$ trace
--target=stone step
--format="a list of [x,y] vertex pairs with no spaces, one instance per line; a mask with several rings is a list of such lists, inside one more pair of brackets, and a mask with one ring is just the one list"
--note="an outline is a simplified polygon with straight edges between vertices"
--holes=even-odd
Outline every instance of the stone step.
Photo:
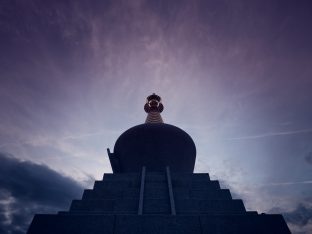
[[139,197],[139,188],[132,188],[125,190],[121,190],[118,188],[114,188],[116,189],[111,189],[91,190],[85,190],[82,197],[83,201],[85,199],[117,199],[134,198],[138,199]]
[[28,231],[29,234],[69,234],[80,234],[84,233],[93,234],[135,234],[142,233],[165,234],[194,234],[231,234],[235,233],[258,234],[291,234],[282,216],[280,215],[199,215],[178,215],[174,216],[170,215],[103,215],[95,214],[59,215],[42,215],[35,215]]
[[115,200],[107,199],[105,200],[73,200],[70,207],[70,211],[87,211],[102,212],[113,213],[114,209]]
[[193,199],[191,198],[198,199],[203,199],[222,200],[228,200],[232,199],[230,192],[228,189],[208,189],[210,190],[204,189],[192,189],[192,190],[185,188],[173,188],[173,192],[175,200],[176,199]]
[[114,234],[114,229],[115,215],[94,215],[84,214],[82,215],[35,215],[27,233],[30,234],[76,234],[80,234],[84,233],[91,234],[102,234],[104,229],[106,234]]
[[190,198],[197,199],[206,199],[223,200],[231,200],[232,198],[232,197],[229,190],[227,189],[209,190],[199,189],[197,190],[191,190],[190,193]]
[[138,210],[138,200],[136,199],[124,199],[120,200],[110,199],[95,199],[91,200],[73,200],[70,208],[70,212],[93,212],[98,213],[123,214],[121,213],[130,214],[136,214]]
[[197,213],[201,214],[210,213],[208,214],[215,213],[245,213],[246,211],[243,203],[242,200],[213,200],[191,199],[176,199],[175,201],[175,205],[177,213],[178,214]]
[[169,214],[170,212],[170,207],[169,198],[167,199],[144,199],[143,214]]
[[163,188],[167,188],[168,190],[168,185],[167,181],[163,182],[151,182],[145,181],[145,187],[146,189],[151,188],[161,188],[159,189]]
[[105,189],[114,189],[119,188],[117,189],[123,190],[131,188],[139,188],[140,184],[140,182],[138,181],[127,181],[121,180],[123,181],[95,181],[94,188],[95,190],[100,189],[98,190]]
[[[201,199],[224,200],[228,200],[232,199],[229,189],[207,190],[192,190],[181,188],[173,188],[174,199]],[[125,190],[121,190],[117,188],[112,190],[113,189],[92,190],[88,189],[84,190],[83,197],[82,195],[82,200],[87,199],[123,199],[130,198],[135,199],[133,198],[139,199],[139,192],[140,192],[138,188]],[[169,197],[167,185],[161,188],[149,187],[145,188],[144,195],[145,198],[158,199],[165,198]]]
[[218,181],[214,180],[210,181],[202,180],[195,181],[197,180],[192,181],[184,180],[178,180],[174,179],[176,180],[172,180],[172,184],[173,188],[179,187],[183,187],[191,189],[220,189],[220,185]]
[[200,180],[206,181],[210,181],[210,178],[208,173],[176,173],[172,173],[171,176],[172,179],[175,180],[180,180],[197,181],[202,181]]
[[103,180],[115,180],[113,181],[118,180],[140,180],[141,176],[141,174],[137,173],[114,173],[116,174],[110,173],[105,173],[103,176]]
[[169,199],[169,193],[168,188],[146,188],[144,191],[144,199]]
[[145,176],[145,182],[166,182],[167,180],[166,174],[165,172],[161,173],[149,173],[147,172]]

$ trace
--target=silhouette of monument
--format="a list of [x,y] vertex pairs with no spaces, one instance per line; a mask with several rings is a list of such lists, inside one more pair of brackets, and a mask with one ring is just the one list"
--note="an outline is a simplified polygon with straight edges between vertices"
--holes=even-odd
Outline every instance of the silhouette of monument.
[[148,113],[145,123],[131,128],[123,133],[116,142],[113,154],[108,148],[108,155],[113,170],[113,174],[104,174],[103,180],[95,181],[94,188],[85,190],[81,200],[73,200],[70,207],[69,211],[61,212],[57,214],[36,214],[29,228],[28,234],[83,234],[137,234],[144,233],[163,234],[182,233],[187,234],[196,233],[201,234],[246,233],[250,234],[259,233],[290,233],[288,228],[282,216],[277,214],[259,214],[255,211],[246,211],[242,200],[232,198],[229,189],[221,189],[218,181],[210,180],[208,173],[193,173],[195,163],[196,151],[195,145],[191,137],[178,127],[164,123],[160,115],[163,110],[161,99],[157,94],[148,95],[144,109]]

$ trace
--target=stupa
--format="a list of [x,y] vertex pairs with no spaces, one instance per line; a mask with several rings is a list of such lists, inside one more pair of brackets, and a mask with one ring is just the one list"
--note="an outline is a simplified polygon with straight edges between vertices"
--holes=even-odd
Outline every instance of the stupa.
[[175,126],[164,123],[160,114],[164,109],[160,96],[153,94],[148,96],[144,108],[147,113],[147,117],[145,123],[131,128],[123,133],[116,141],[113,153],[108,148],[108,156],[114,173],[105,173],[103,180],[94,182],[94,189],[85,189],[81,200],[73,200],[70,207],[69,211],[62,211],[57,214],[36,214],[29,228],[28,234],[101,234],[135,234],[146,233],[161,234],[165,233],[175,234],[179,233],[190,234],[196,233],[201,234],[241,233],[256,234],[273,233],[277,234],[290,233],[290,232],[281,214],[259,214],[255,211],[246,211],[241,199],[233,199],[229,190],[221,188],[219,182],[215,180],[211,180],[208,173],[193,173],[196,156],[196,149],[192,138],[183,130]]

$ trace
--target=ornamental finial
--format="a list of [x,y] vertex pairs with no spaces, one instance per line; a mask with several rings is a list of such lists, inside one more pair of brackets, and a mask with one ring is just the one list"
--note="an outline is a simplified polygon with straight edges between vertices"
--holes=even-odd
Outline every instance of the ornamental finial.
[[146,102],[145,106],[144,104],[144,109],[148,114],[145,123],[163,123],[163,121],[160,114],[163,111],[164,107],[162,103],[161,102],[161,97],[153,93],[153,94],[148,96]]

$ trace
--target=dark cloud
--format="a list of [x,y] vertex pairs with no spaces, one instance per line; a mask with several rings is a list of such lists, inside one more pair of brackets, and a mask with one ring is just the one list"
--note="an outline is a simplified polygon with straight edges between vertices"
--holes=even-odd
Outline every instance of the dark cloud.
[[307,153],[305,157],[305,161],[310,164],[312,164],[312,152],[308,152],[310,153]]
[[13,157],[13,156],[0,153],[0,202],[0,233],[24,233],[29,225],[32,218],[35,213],[49,213],[67,209],[72,199],[81,197],[82,187],[73,180],[62,175],[44,165],[35,164],[29,161],[22,161]]
[[307,225],[309,221],[312,221],[312,207],[309,207],[302,204],[299,204],[296,209],[290,212],[282,214],[287,222],[298,226],[303,226]]
[[309,225],[311,225],[312,219],[312,207],[310,202],[306,204],[300,203],[299,203],[295,209],[291,211],[287,212],[282,208],[280,207],[275,207],[270,210],[269,213],[282,213],[282,214],[289,226],[293,229],[293,233],[306,233],[305,230],[309,230]]

